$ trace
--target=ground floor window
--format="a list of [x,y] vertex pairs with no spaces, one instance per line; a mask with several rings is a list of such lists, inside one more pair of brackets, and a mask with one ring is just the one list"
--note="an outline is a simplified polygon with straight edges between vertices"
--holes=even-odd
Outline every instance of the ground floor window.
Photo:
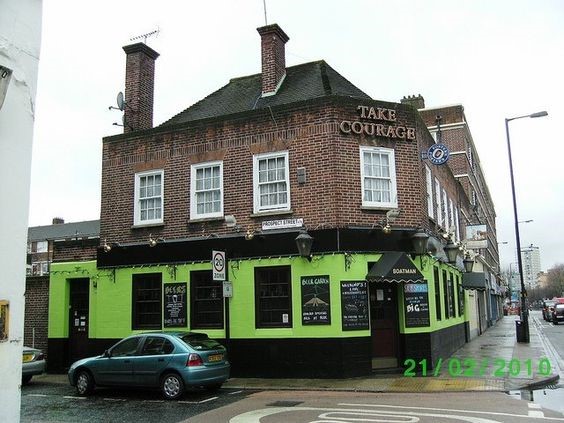
[[162,276],[159,272],[153,274],[143,274],[133,275],[132,284],[132,329],[162,329]]
[[276,327],[292,327],[291,282],[291,275],[290,266],[278,266],[276,267],[263,267],[255,268],[255,307],[256,313],[255,320],[257,328]]
[[224,315],[223,312],[223,303],[222,282],[213,280],[211,270],[204,271],[194,271],[190,273],[191,323],[191,328],[223,328]]

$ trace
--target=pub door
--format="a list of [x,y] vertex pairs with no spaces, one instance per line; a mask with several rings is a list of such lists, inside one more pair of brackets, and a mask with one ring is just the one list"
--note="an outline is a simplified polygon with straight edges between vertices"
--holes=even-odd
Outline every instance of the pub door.
[[372,369],[394,368],[398,368],[399,356],[399,322],[397,296],[397,290],[398,284],[386,282],[382,283],[373,282],[369,284],[370,310],[371,333],[372,345]]
[[90,355],[88,348],[88,331],[89,309],[89,290],[90,282],[88,278],[70,279],[70,293],[69,316],[69,359],[70,363]]

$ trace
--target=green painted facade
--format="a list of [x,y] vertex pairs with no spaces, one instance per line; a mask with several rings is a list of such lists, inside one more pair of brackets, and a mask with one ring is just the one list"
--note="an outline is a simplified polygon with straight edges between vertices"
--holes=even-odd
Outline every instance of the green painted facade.
[[[370,264],[377,262],[382,254],[351,254],[337,253],[314,256],[311,261],[297,256],[232,260],[228,261],[228,278],[233,284],[233,296],[230,300],[230,338],[246,339],[293,338],[341,338],[370,336],[370,330],[342,330],[341,313],[341,281],[364,281]],[[161,273],[163,284],[174,282],[190,282],[190,271],[211,270],[211,262],[186,263],[173,265],[135,266],[111,269],[97,269],[95,261],[83,262],[53,263],[51,267],[49,305],[49,338],[67,338],[69,334],[69,319],[68,315],[70,284],[74,278],[90,278],[89,319],[89,339],[113,339],[125,337],[137,331],[132,331],[132,275],[146,273]],[[468,309],[464,306],[464,313],[459,317],[458,304],[459,286],[462,282],[461,273],[450,265],[417,257],[414,261],[415,266],[420,270],[428,284],[430,327],[405,328],[402,284],[398,284],[398,300],[399,332],[405,334],[428,333],[464,323],[468,318]],[[255,328],[255,317],[254,268],[272,266],[291,266],[292,323],[292,328]],[[327,325],[302,325],[301,276],[330,275],[330,299],[331,323]],[[444,269],[454,281],[455,317],[446,318],[445,313],[446,308],[444,290],[446,286],[442,280]],[[441,320],[436,319],[434,268],[438,268],[439,277]],[[215,338],[225,338],[225,329],[196,329]],[[190,291],[188,288],[188,325],[186,329],[190,329]]]

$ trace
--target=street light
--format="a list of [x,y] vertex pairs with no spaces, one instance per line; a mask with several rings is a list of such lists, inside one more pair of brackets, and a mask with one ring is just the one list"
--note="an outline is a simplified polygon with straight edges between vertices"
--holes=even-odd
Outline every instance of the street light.
[[524,328],[522,337],[519,336],[519,332],[517,332],[517,342],[530,343],[528,317],[528,311],[525,303],[527,294],[524,284],[522,261],[520,252],[521,250],[520,244],[519,225],[516,200],[513,169],[510,143],[509,126],[510,121],[523,118],[534,118],[543,117],[548,115],[547,111],[542,111],[526,115],[509,118],[505,118],[506,135],[507,141],[508,152],[513,203],[515,227],[516,245],[518,253],[518,267],[521,285],[521,323]]

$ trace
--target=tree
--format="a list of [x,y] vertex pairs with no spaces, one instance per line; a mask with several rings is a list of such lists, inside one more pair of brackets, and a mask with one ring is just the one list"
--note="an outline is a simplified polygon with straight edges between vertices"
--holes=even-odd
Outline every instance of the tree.
[[547,283],[548,287],[555,291],[556,296],[560,297],[564,296],[564,264],[557,264],[552,268],[548,270],[547,275]]

